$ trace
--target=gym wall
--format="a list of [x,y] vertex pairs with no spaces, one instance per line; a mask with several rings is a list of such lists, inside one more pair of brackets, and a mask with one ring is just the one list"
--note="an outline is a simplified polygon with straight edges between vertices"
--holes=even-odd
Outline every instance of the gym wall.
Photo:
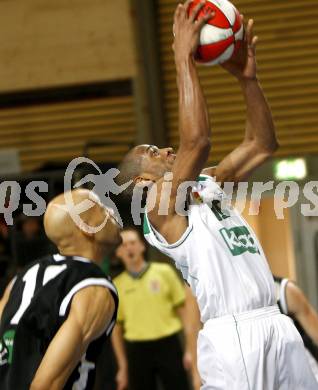
[[[48,161],[55,162],[67,162],[75,157],[82,156],[84,146],[88,141],[97,140],[113,141],[113,145],[93,151],[92,158],[108,162],[118,162],[135,138],[135,119],[132,83],[136,71],[135,46],[131,23],[130,0],[109,1],[105,0],[57,0],[51,1],[35,0],[21,1],[0,1],[0,149],[15,149],[19,151],[22,171],[30,171],[38,168]],[[119,84],[119,88],[112,82],[114,79]]]
[[31,171],[38,168],[48,161],[53,162],[67,163],[76,157],[83,156],[85,144],[94,140],[104,140],[111,143],[109,146],[94,148],[90,156],[93,160],[112,163],[119,162],[121,158],[128,150],[135,138],[135,118],[133,96],[109,97],[69,101],[69,102],[38,104],[2,109],[0,111],[0,149],[19,149],[22,171]]
[[16,0],[0,1],[0,34],[1,38],[0,53],[0,92],[50,87],[109,80],[125,79],[133,77],[135,73],[135,57],[134,42],[131,32],[131,24],[129,0],[106,1],[102,0],[76,0],[72,1],[58,0],[51,1],[35,0],[22,1]]

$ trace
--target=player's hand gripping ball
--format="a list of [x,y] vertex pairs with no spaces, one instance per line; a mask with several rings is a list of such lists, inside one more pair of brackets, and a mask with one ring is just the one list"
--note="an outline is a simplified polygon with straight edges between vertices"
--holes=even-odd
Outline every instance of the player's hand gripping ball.
[[[195,56],[195,60],[206,65],[211,65],[220,64],[230,59],[240,48],[244,35],[244,28],[240,14],[233,4],[226,0],[206,0],[206,3],[198,14],[196,19],[200,19],[201,17],[209,12],[214,14],[210,20],[203,26],[200,36],[200,42]],[[188,10],[190,15],[193,9],[202,0],[193,0],[190,4]]]

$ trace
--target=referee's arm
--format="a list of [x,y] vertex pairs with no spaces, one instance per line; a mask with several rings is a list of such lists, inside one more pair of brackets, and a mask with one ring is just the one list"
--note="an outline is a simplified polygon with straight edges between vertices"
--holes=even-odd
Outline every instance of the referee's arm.
[[80,290],[74,297],[71,306],[70,312],[67,319],[56,334],[49,346],[31,384],[30,390],[59,390],[63,388],[72,372],[81,359],[90,343],[104,332],[106,327],[111,321],[115,308],[115,304],[109,291],[102,287],[96,286],[92,286]]
[[202,325],[200,321],[200,315],[198,305],[189,287],[190,286],[185,285],[185,289],[186,295],[185,305],[177,307],[177,313],[182,321],[185,338],[185,351],[183,359],[183,363],[185,368],[191,373],[193,389],[197,390],[201,388],[201,379],[198,371],[197,364],[197,339],[200,328],[201,329]]
[[[192,369],[192,364],[196,357],[196,346],[197,338],[199,330],[199,325],[198,323],[194,305],[192,304],[192,300],[190,296],[191,292],[186,290],[186,300],[184,304],[177,307],[176,312],[182,323],[185,340],[185,346],[184,361],[183,361],[185,369],[190,370]],[[190,289],[187,286],[186,289]]]

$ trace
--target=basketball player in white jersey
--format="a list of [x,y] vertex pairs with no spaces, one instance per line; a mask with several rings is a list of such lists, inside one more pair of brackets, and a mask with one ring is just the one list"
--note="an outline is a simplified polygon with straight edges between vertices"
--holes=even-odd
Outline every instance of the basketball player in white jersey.
[[[171,148],[160,149],[150,145],[139,145],[127,154],[121,165],[121,176],[119,182],[126,182],[131,178],[137,186],[150,186],[147,196],[144,224],[144,235],[151,244],[173,259],[192,289],[197,299],[203,324],[198,341],[198,365],[204,390],[220,389],[227,390],[307,390],[318,388],[308,363],[301,337],[289,318],[281,314],[276,304],[274,282],[262,249],[254,233],[237,211],[219,207],[224,194],[218,183],[243,181],[256,168],[271,156],[277,147],[277,143],[271,113],[257,78],[255,52],[257,37],[253,37],[253,20],[248,21],[245,42],[239,56],[223,65],[238,81],[247,105],[247,121],[244,141],[216,167],[204,169],[211,149],[211,134],[206,103],[201,89],[193,56],[198,46],[200,29],[212,15],[207,15],[196,23],[196,15],[204,3],[198,5],[189,16],[187,10],[190,0],[183,5],[179,4],[175,13],[174,24],[174,48],[179,96],[179,124],[180,144],[176,156]],[[180,206],[179,197],[185,198],[186,188],[178,185],[188,181],[192,182],[188,191],[187,216],[181,215],[175,210]],[[164,174],[172,171],[172,180],[165,181]],[[151,204],[155,193],[155,207]]]

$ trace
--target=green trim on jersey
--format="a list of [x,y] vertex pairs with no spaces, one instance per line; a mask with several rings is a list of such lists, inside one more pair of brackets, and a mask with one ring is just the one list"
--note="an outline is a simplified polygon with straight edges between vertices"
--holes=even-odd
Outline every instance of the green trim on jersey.
[[149,224],[146,212],[145,212],[144,216],[143,227],[143,231],[144,235],[146,235],[150,234],[151,230]]
[[211,209],[214,214],[219,221],[225,220],[231,216],[228,210],[220,208],[220,201],[216,200],[214,200],[213,202],[212,200],[212,205]]
[[167,244],[169,243],[162,242],[158,239],[154,233],[150,223],[148,220],[146,210],[144,214],[143,232],[145,236],[150,235],[151,235],[151,232],[155,238],[155,239],[160,245],[161,246],[168,249],[171,249],[179,247],[187,238],[192,231],[193,230],[193,226],[192,225],[188,225],[187,229],[178,241],[172,244]]
[[200,182],[208,180],[210,177],[207,175],[201,175],[197,178],[197,182]]
[[14,340],[15,334],[15,330],[12,330],[12,329],[5,332],[2,338],[2,340],[0,340],[0,364],[2,365],[6,364],[10,364],[12,363],[13,351]]

